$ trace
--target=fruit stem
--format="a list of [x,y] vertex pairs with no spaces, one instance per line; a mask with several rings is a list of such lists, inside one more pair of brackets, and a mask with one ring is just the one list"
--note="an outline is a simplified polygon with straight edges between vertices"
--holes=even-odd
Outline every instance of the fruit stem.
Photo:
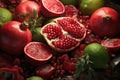
[[106,14],[103,19],[108,21],[111,20],[111,16],[108,14]]
[[21,23],[20,28],[22,30],[26,30],[28,27],[28,23],[25,21]]
[[37,11],[35,10],[34,9],[33,14],[35,16],[31,17],[30,13],[28,13],[25,15],[21,15],[21,18],[28,18],[28,21],[23,21],[23,23],[22,24],[31,30],[32,29],[36,27],[38,27],[42,26],[41,21],[45,18],[43,16],[39,17]]

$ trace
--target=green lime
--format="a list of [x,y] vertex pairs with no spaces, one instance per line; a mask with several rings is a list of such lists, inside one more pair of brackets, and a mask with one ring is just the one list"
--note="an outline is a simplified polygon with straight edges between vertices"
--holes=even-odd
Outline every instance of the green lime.
[[12,13],[7,9],[5,8],[0,8],[0,28],[2,26],[7,22],[11,21],[13,17]]
[[78,0],[59,0],[65,5],[73,5],[77,6],[78,4]]
[[81,2],[79,4],[79,8],[81,12],[85,15],[90,15],[96,10],[99,8],[103,7],[105,3],[105,0],[81,0]]
[[25,80],[42,80],[44,79],[38,76],[32,76],[30,77],[29,77]]
[[87,45],[84,50],[84,54],[88,54],[90,59],[93,63],[93,67],[96,68],[106,68],[108,65],[109,59],[109,55],[106,49],[105,50],[105,46],[104,48],[101,44],[95,43],[91,43]]

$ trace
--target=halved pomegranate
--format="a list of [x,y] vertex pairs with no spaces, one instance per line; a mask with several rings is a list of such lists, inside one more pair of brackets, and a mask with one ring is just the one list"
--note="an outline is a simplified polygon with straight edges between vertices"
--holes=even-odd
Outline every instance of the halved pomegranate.
[[86,34],[86,29],[83,24],[80,23],[76,20],[72,18],[68,17],[61,17],[54,19],[52,22],[47,24],[43,27],[42,26],[41,33],[44,37],[49,45],[50,46],[57,51],[62,52],[68,51],[72,50],[77,47],[84,38],[85,38]]
[[29,43],[24,47],[24,51],[26,56],[27,61],[36,66],[39,65],[40,65],[48,61],[52,56],[52,52],[50,48],[46,45],[44,43],[38,42],[31,42]]
[[58,0],[39,0],[42,6],[42,10],[41,11],[44,16],[49,17],[56,17],[61,15],[65,12],[65,8],[63,4]]
[[115,52],[119,50],[120,48],[120,39],[118,38],[113,38],[111,39],[106,39],[101,41],[101,45],[103,46],[107,49],[111,51],[114,51]]

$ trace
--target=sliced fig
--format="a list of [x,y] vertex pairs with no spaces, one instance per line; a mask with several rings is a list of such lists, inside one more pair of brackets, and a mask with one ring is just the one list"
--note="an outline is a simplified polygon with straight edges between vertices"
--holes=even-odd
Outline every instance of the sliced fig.
[[31,42],[29,43],[25,46],[24,50],[26,57],[26,58],[28,61],[29,62],[34,65],[36,66],[39,65],[43,64],[49,60],[52,56],[52,52],[50,48],[46,45],[44,43],[38,42]]
[[101,41],[102,46],[103,46],[107,49],[111,51],[115,51],[114,52],[118,50],[119,48],[120,50],[120,39],[118,38],[111,38],[113,39],[108,39]]
[[52,19],[54,20],[50,23],[49,23],[42,27],[41,31],[40,31],[42,35],[43,35],[47,42],[49,46],[50,46],[57,51],[62,52],[68,51],[72,50],[77,47],[84,38],[85,38],[86,34],[86,29],[83,24],[80,23],[76,20],[72,18],[68,17],[58,17],[60,18]]
[[42,10],[41,11],[44,16],[49,17],[57,17],[61,15],[65,12],[65,8],[63,4],[58,0],[39,0],[42,6]]

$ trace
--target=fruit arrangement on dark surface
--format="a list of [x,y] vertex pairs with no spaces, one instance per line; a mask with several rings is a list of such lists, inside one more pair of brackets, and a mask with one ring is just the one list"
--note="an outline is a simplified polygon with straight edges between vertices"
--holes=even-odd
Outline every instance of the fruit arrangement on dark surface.
[[120,80],[120,22],[120,5],[118,0],[60,0],[5,0],[0,0],[0,80]]

